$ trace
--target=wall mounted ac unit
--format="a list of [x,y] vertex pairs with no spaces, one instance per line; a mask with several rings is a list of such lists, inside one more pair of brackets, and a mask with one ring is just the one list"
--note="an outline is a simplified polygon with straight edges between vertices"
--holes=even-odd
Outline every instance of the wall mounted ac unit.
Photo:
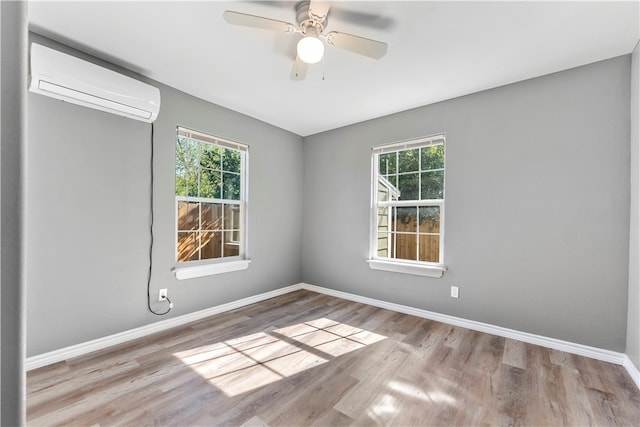
[[129,77],[38,44],[32,43],[30,63],[31,79],[29,87],[30,91],[72,103],[100,110],[138,120],[151,123],[156,119],[160,108],[160,94],[159,89]]

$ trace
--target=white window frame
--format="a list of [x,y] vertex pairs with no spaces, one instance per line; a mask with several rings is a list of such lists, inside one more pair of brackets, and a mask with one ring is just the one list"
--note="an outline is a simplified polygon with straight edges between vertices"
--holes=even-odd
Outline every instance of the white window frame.
[[[443,187],[443,199],[435,199],[404,201],[400,200],[392,201],[378,201],[378,180],[384,176],[379,174],[379,156],[384,153],[402,151],[426,146],[443,145],[445,149],[445,186],[446,184],[446,143],[444,134],[429,136],[372,147],[371,168],[372,173],[371,186],[370,241],[370,255],[367,261],[371,269],[440,278],[447,269],[444,262],[445,212],[445,192]],[[397,207],[439,207],[440,213],[439,256],[439,262],[414,261],[389,257],[382,257],[378,255],[378,208]],[[418,238],[415,243],[418,245]]]
[[[176,264],[172,270],[176,278],[180,280],[247,269],[251,261],[248,256],[248,182],[249,160],[249,146],[237,142],[178,126],[176,136],[188,138],[202,144],[210,144],[239,151],[241,155],[240,174],[240,200],[234,200],[175,195],[174,214],[175,218],[174,231],[174,247]],[[178,262],[178,202],[194,202],[217,203],[228,205],[235,205],[239,207],[239,226],[238,241],[232,241],[240,246],[238,256],[215,258],[209,259]]]

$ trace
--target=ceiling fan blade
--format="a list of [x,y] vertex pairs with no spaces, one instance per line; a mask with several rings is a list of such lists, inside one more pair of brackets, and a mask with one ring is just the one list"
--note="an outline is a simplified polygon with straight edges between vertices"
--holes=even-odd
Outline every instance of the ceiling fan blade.
[[327,34],[326,40],[328,44],[375,59],[381,59],[386,53],[389,46],[385,43],[381,42],[353,35],[333,31]]
[[328,13],[331,6],[331,1],[321,1],[311,0],[309,6],[309,16],[311,19],[315,19],[319,21],[324,21]]
[[293,65],[290,78],[295,81],[305,80],[308,69],[308,64],[303,61],[297,56]]
[[231,24],[275,31],[291,33],[295,31],[295,25],[286,22],[263,17],[226,10],[223,15],[226,21]]

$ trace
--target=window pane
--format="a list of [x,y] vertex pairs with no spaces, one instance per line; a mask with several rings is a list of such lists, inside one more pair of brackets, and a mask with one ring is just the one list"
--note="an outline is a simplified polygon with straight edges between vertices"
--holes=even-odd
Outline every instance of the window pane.
[[239,243],[237,239],[237,233],[233,231],[225,231],[224,234],[225,241],[224,252],[224,257],[235,256],[239,256]]
[[415,233],[417,230],[417,207],[396,207],[396,216],[395,231],[400,232]]
[[198,185],[197,181],[198,169],[199,143],[183,138],[178,138],[176,142],[176,159],[175,163],[176,181],[176,194],[184,196],[198,196]]
[[398,152],[398,172],[401,173],[417,171],[419,170],[419,149],[414,149],[410,150],[406,150]]
[[225,149],[223,157],[223,170],[226,172],[231,172],[240,173],[241,169],[241,156],[239,151],[229,149]]
[[421,178],[421,200],[434,199],[443,199],[444,177],[444,170],[439,170],[441,171],[423,172]]
[[235,230],[239,229],[240,217],[240,207],[236,205],[232,205],[226,204],[224,207],[224,229],[229,230]]
[[384,188],[385,192],[386,191],[391,193],[393,201],[398,198],[393,196],[398,190],[398,175],[390,175],[381,177],[378,184],[380,188]]
[[179,196],[187,196],[187,176],[184,174],[178,174],[176,171],[176,195]]
[[439,235],[427,235],[419,234],[419,261],[434,262],[436,263],[439,262]]
[[204,144],[203,142],[200,160],[200,166],[204,168],[220,170],[221,168],[222,148],[209,144]]
[[417,260],[416,234],[401,234],[399,233],[395,235],[396,253],[396,257],[394,258],[400,259],[413,260]]
[[389,199],[389,188],[386,186],[379,183],[378,190],[378,201],[388,201]]
[[[399,195],[399,191],[396,185],[393,183],[397,181],[397,176],[389,176],[389,180],[385,177],[380,176],[378,180],[378,201],[384,201],[397,200]],[[391,178],[393,182],[389,181]]]
[[389,175],[397,173],[396,163],[396,159],[397,153],[393,152],[394,153],[385,153],[379,155],[379,174],[384,175]]
[[240,176],[239,174],[223,172],[223,193],[222,198],[232,200],[240,200]]
[[176,174],[182,174],[195,173],[198,167],[199,145],[197,142],[188,139],[178,138],[176,142]]
[[220,198],[221,190],[221,173],[217,170],[206,169],[202,168],[200,176],[200,191],[199,196],[206,198]]
[[177,247],[178,255],[178,261],[182,262],[194,260],[198,260],[199,255],[198,250],[198,238],[197,233],[193,232],[193,233],[178,232],[178,249]]
[[391,175],[386,177],[386,179],[394,186],[397,191],[398,187],[398,176],[396,175]]
[[436,206],[434,207],[420,207],[419,210],[419,233],[440,233],[440,208]]
[[199,204],[191,202],[184,202],[180,201],[178,204],[178,230],[198,230],[198,220]]
[[222,227],[222,204],[202,203],[201,212],[201,230],[220,230]]
[[377,226],[378,232],[385,232],[389,230],[389,214],[390,208],[384,207],[382,208],[378,208],[377,222]]
[[377,244],[377,252],[378,256],[383,257],[388,257],[390,256],[389,251],[389,233],[383,232],[385,233],[378,233]]
[[221,232],[202,232],[201,235],[201,259],[208,259],[219,258],[222,256],[221,243]]
[[198,182],[197,173],[191,173],[187,175],[186,180],[186,195],[192,197],[197,197],[198,195]]
[[409,174],[400,175],[398,179],[398,188],[400,191],[400,200],[419,200],[419,173],[413,173]]
[[421,147],[421,170],[441,169],[444,168],[444,145],[435,145],[437,146]]

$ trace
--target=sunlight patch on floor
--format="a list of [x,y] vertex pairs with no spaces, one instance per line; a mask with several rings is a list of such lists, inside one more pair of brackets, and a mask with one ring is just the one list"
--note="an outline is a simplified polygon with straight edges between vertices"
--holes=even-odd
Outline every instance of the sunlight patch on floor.
[[314,320],[244,336],[175,353],[173,355],[210,383],[231,397],[259,388],[325,363],[335,358],[383,340],[386,336],[325,318],[320,318]]
[[432,401],[427,396],[425,391],[414,385],[405,382],[393,381],[389,381],[388,387],[396,393],[401,395],[405,398],[412,398],[425,401]]
[[388,418],[389,415],[394,414],[398,412],[396,401],[396,398],[388,394],[385,394],[375,403],[369,411],[369,415],[374,419],[383,419]]
[[440,408],[447,406],[456,406],[457,402],[455,398],[448,394],[439,390],[435,390],[431,387],[423,389],[407,382],[399,381],[390,381],[386,384],[388,392],[374,400],[366,410],[367,416],[378,424],[383,424],[393,416],[399,413],[400,401],[406,409],[408,402],[412,402],[420,407],[433,403]]
[[448,394],[440,390],[426,389],[424,390],[414,385],[397,381],[390,381],[388,387],[393,391],[402,395],[404,399],[411,398],[439,404],[444,404],[452,406],[455,406],[457,402],[455,398]]

